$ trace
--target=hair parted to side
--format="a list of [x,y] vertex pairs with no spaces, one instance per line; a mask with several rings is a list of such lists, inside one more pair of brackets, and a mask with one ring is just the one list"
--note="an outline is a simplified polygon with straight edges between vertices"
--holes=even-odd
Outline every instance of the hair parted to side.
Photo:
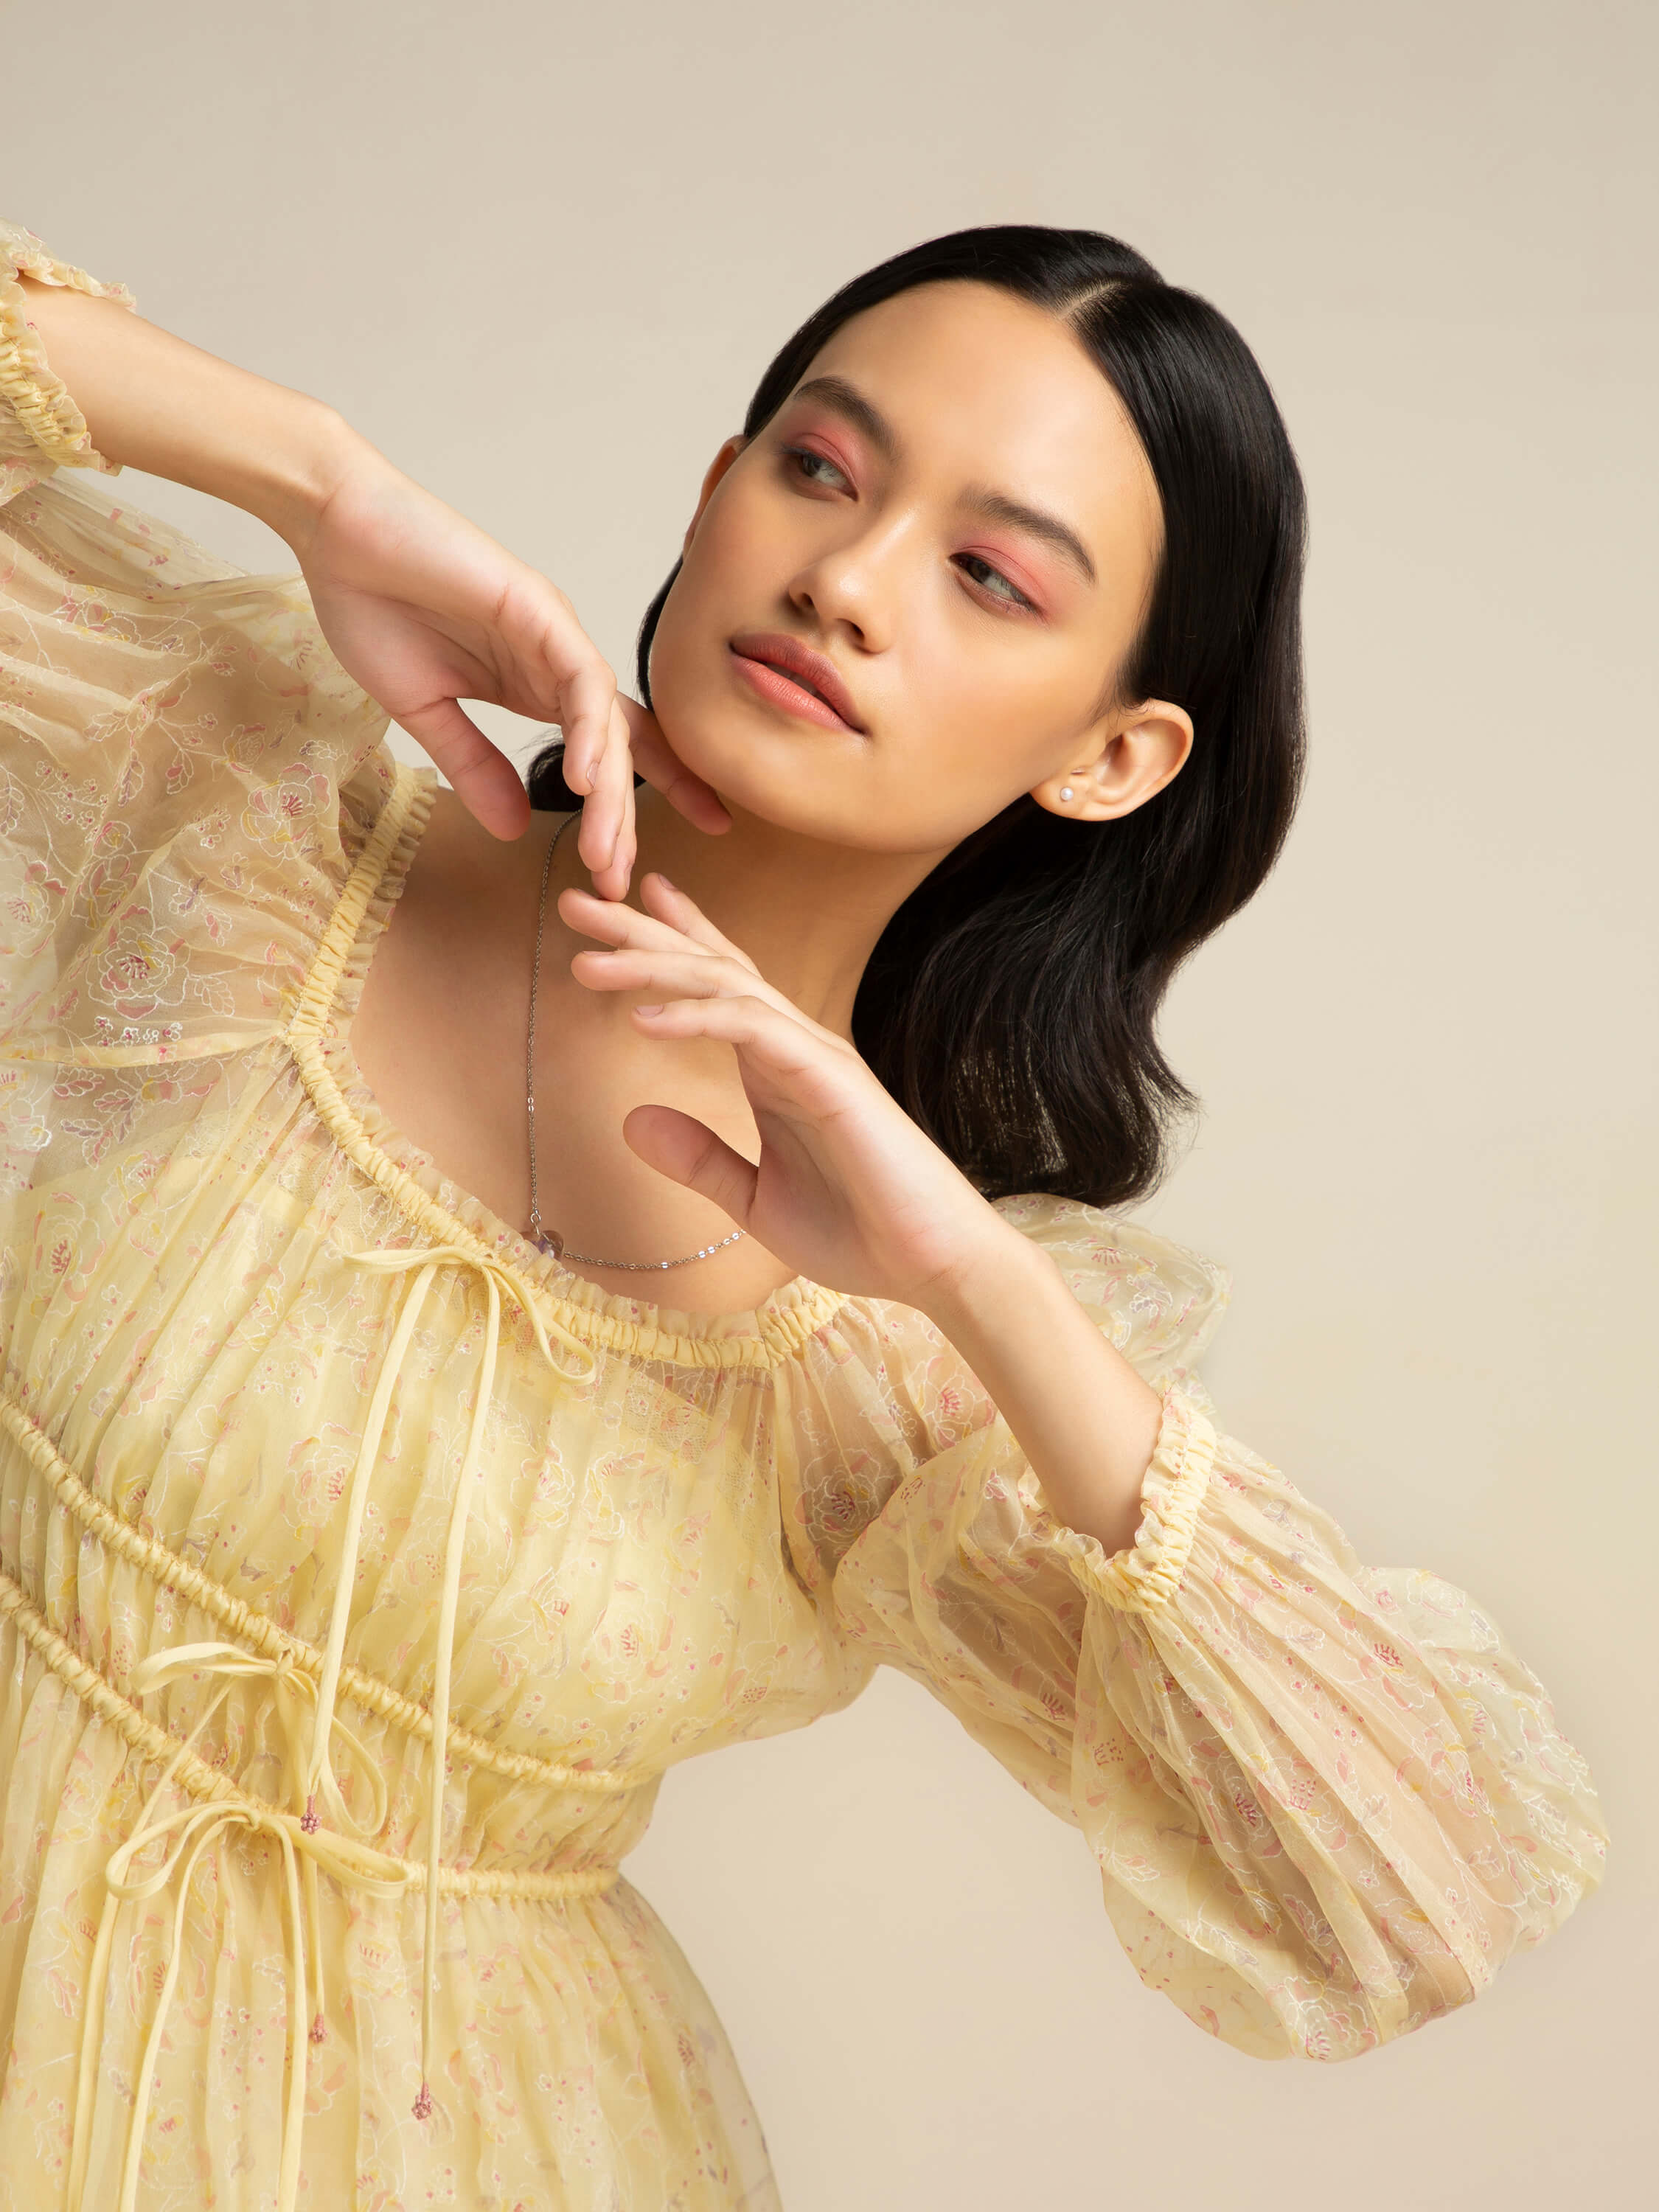
[[[1146,617],[1117,677],[1118,702],[1164,698],[1188,712],[1196,732],[1189,759],[1162,791],[1123,817],[1092,824],[1065,820],[1023,794],[944,859],[896,910],[867,963],[854,1006],[854,1045],[893,1097],[988,1198],[1042,1192],[1116,1206],[1148,1195],[1164,1172],[1172,1125],[1199,1102],[1167,1063],[1155,1037],[1156,1013],[1180,963],[1254,895],[1279,854],[1299,794],[1305,754],[1299,605],[1306,534],[1304,490],[1286,430],[1261,368],[1234,326],[1204,299],[1170,285],[1133,248],[1097,232],[1017,225],[974,228],[920,244],[852,280],[813,314],[780,350],[761,380],[742,427],[750,438],[765,427],[835,331],[860,313],[915,286],[949,279],[992,283],[1067,322],[1121,401],[1138,434],[1161,496],[1164,543]],[[556,743],[534,757],[526,775],[532,805],[573,806]],[[678,562],[645,614],[637,640],[636,687],[648,706],[650,645]]]

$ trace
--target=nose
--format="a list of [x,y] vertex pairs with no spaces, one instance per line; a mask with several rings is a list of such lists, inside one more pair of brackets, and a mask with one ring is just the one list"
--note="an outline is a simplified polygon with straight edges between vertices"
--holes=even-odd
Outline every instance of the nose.
[[825,634],[838,626],[845,628],[865,651],[880,652],[891,644],[896,629],[902,588],[903,525],[896,518],[884,527],[878,522],[817,550],[795,573],[787,587],[792,604],[799,611],[813,613]]

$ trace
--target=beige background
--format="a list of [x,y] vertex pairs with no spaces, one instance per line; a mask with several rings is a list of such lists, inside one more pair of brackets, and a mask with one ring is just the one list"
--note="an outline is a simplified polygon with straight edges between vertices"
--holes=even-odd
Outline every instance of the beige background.
[[[651,1838],[629,1863],[715,1996],[760,2106],[790,2212],[986,2212],[1018,2203],[1458,2208],[1650,2205],[1656,2037],[1652,1416],[1638,1385],[1654,1325],[1652,848],[1653,404],[1656,16],[1646,5],[87,5],[9,11],[0,205],[196,342],[332,400],[401,464],[559,580],[616,664],[675,549],[702,469],[782,336],[845,276],[917,239],[973,222],[1032,218],[1115,230],[1237,320],[1279,392],[1311,490],[1311,786],[1286,856],[1265,890],[1177,983],[1164,1030],[1173,1060],[1207,1101],[1200,1137],[1146,1217],[1232,1267],[1236,1303],[1208,1370],[1226,1423],[1336,1514],[1367,1559],[1427,1565],[1478,1594],[1545,1682],[1601,1787],[1614,1839],[1607,1887],[1542,1950],[1514,1960],[1481,2002],[1354,2065],[1261,2064],[1211,2042],[1138,1983],[1114,1942],[1087,1852],[908,1682],[886,1675],[845,1716],[672,1775]],[[130,474],[125,489],[252,567],[292,564],[246,517]],[[521,760],[534,733],[495,719]]]

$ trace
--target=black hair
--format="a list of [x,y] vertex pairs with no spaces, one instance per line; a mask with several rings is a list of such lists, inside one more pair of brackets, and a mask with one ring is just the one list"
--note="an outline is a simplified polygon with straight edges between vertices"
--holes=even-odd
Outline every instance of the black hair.
[[[1304,492],[1288,435],[1262,371],[1234,326],[1205,299],[1167,283],[1139,252],[1097,232],[1015,224],[969,228],[915,246],[848,282],[789,338],[763,376],[743,425],[750,439],[766,426],[833,334],[854,315],[917,285],[948,280],[988,283],[1043,307],[1066,322],[1125,405],[1161,496],[1163,545],[1146,617],[1116,677],[1117,702],[1167,699],[1192,716],[1195,743],[1179,774],[1127,816],[1093,824],[1063,819],[1024,793],[955,848],[898,908],[872,951],[855,994],[854,1045],[893,1097],[988,1197],[1044,1191],[1110,1206],[1145,1197],[1164,1173],[1170,1125],[1199,1102],[1165,1060],[1154,1033],[1161,999],[1180,963],[1254,895],[1279,855],[1299,796],[1305,754],[1299,605],[1306,532]],[[557,743],[535,756],[526,776],[534,806],[571,807]],[[637,641],[637,689],[648,705],[650,645],[678,562],[644,615]]]

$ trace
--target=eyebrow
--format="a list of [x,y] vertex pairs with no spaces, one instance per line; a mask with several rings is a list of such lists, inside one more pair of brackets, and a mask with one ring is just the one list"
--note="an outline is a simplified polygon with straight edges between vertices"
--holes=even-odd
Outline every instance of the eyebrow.
[[[970,484],[963,494],[963,505],[982,518],[1016,527],[1052,545],[1091,586],[1098,581],[1095,565],[1086,547],[1075,531],[1058,517],[987,487]],[[871,401],[845,378],[828,373],[804,382],[790,396],[791,399],[817,398],[860,429],[884,459],[890,462],[897,457],[898,441],[892,427]]]

